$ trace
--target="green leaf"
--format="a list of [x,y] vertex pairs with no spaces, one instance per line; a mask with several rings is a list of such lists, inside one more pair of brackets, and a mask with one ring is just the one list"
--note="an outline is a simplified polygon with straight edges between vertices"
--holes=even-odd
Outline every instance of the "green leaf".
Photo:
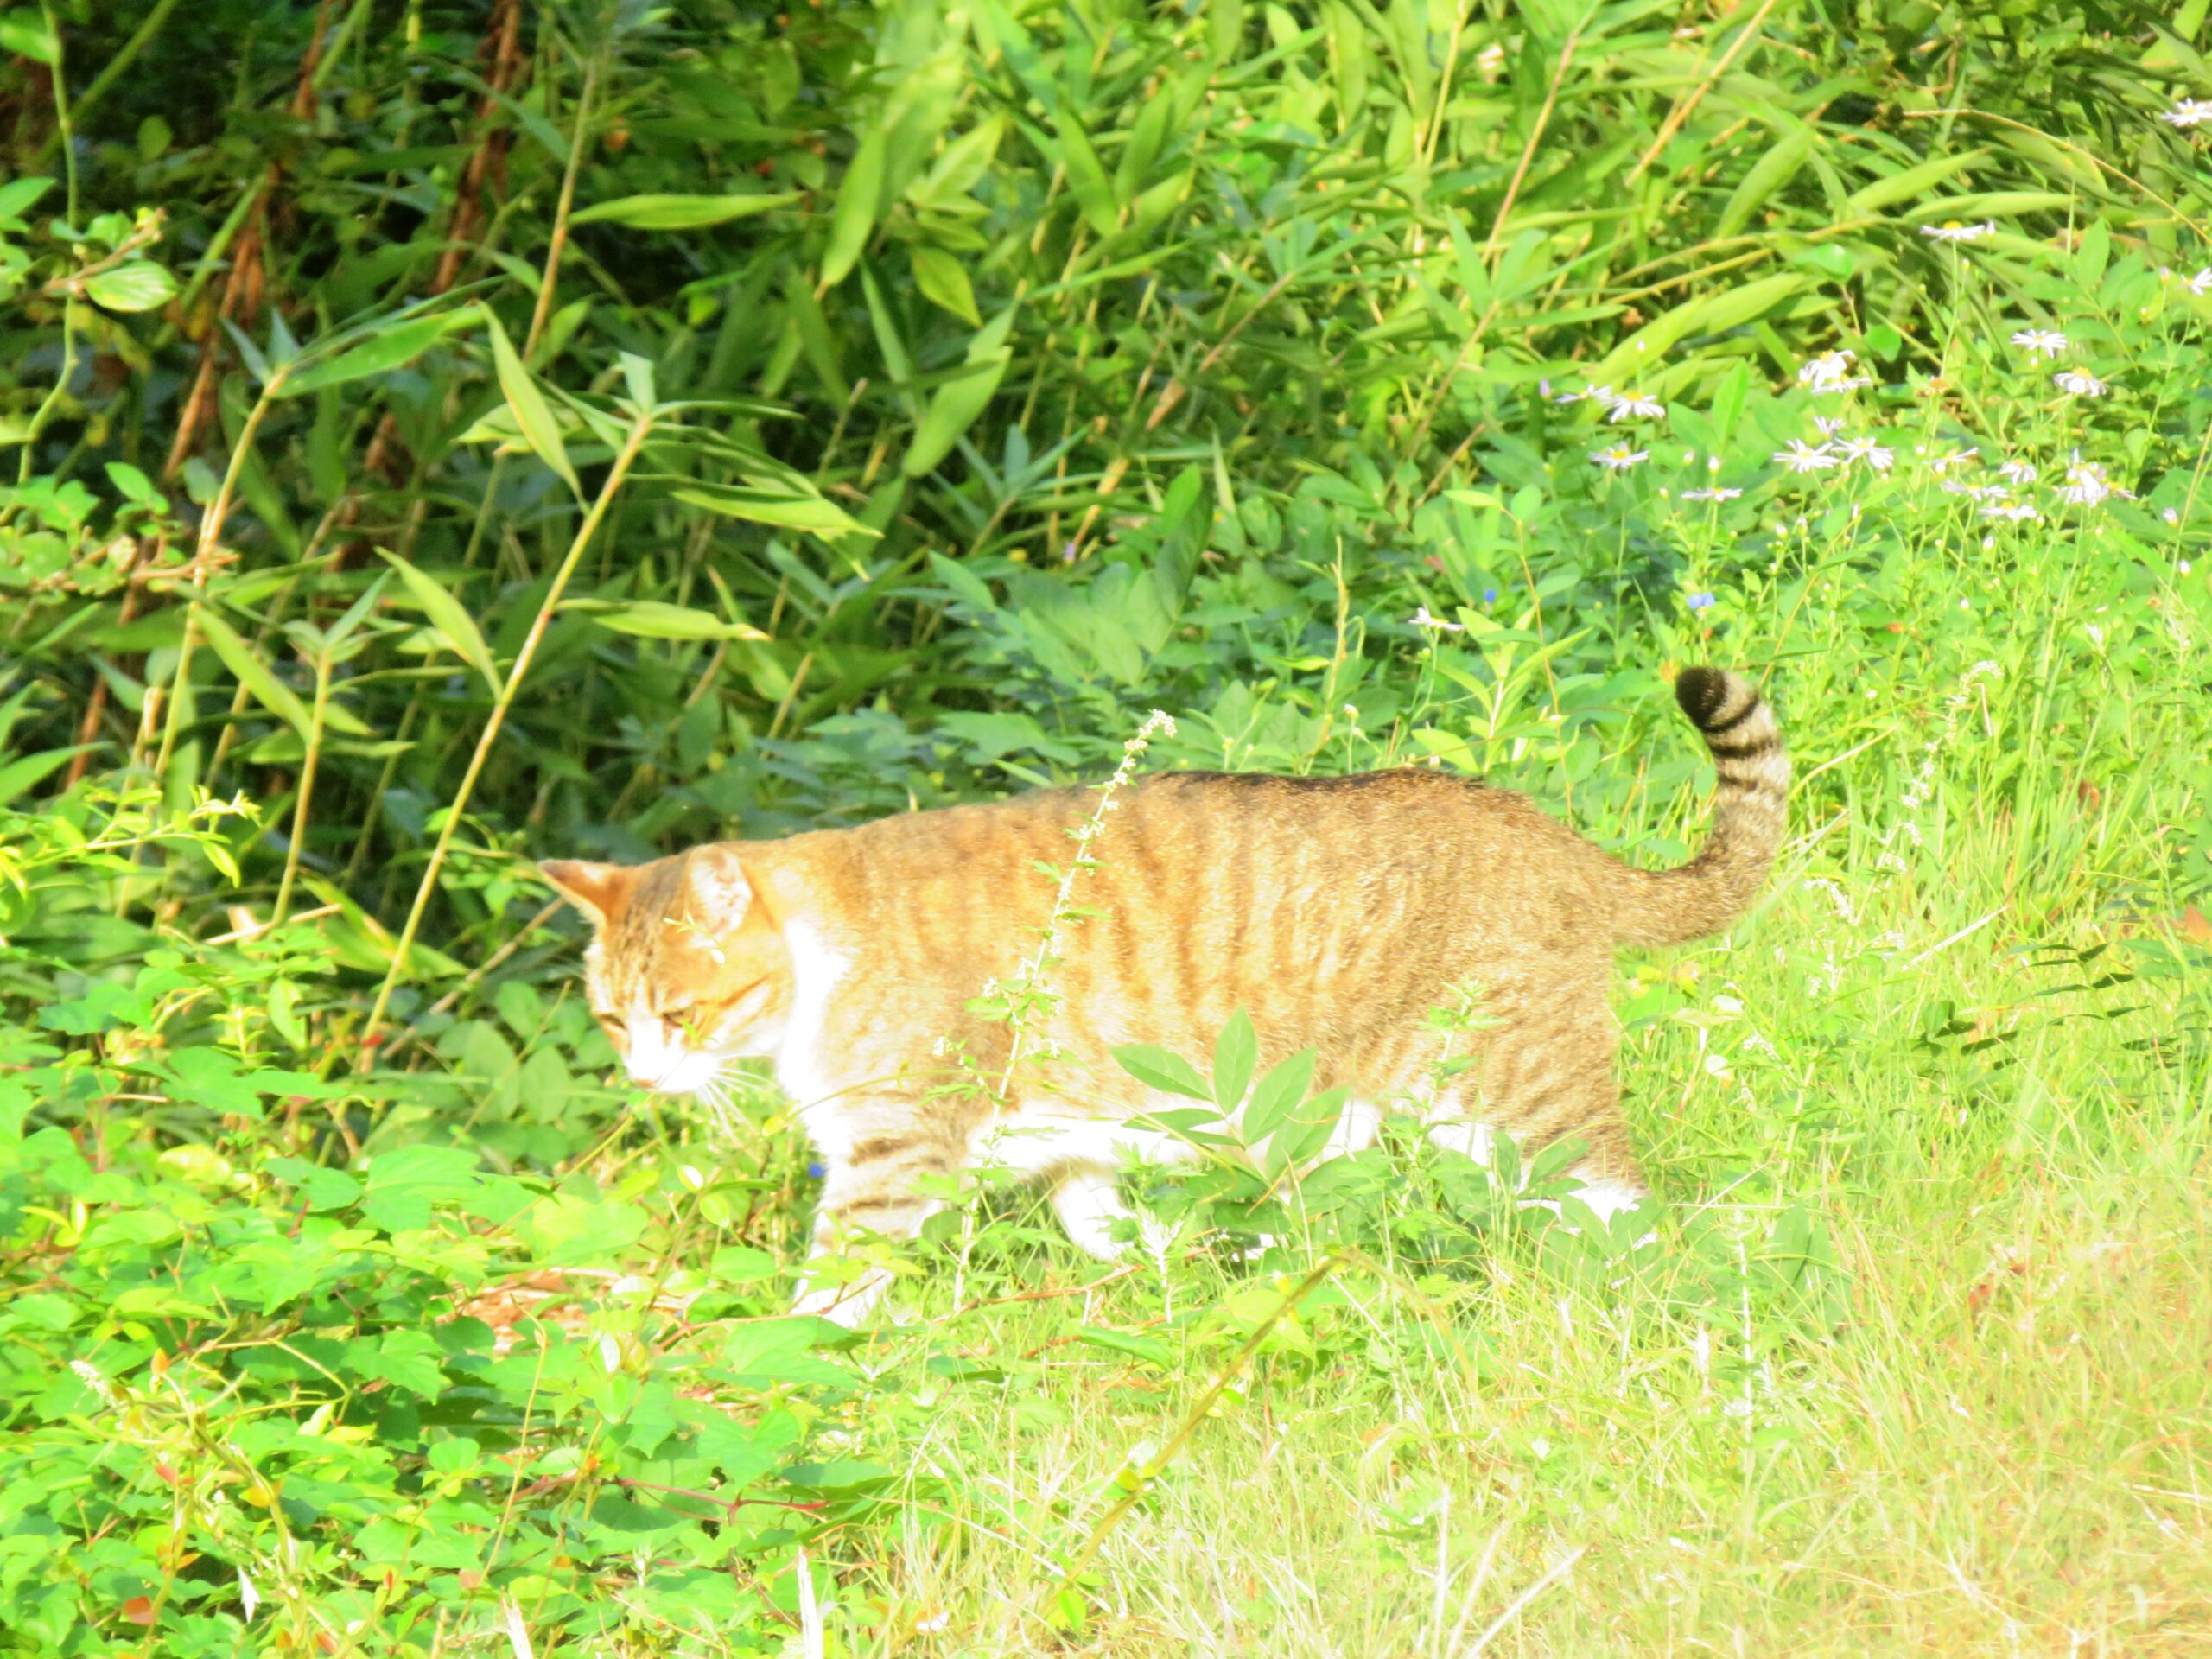
[[1234,1013],[1217,1035],[1213,1058],[1213,1098],[1224,1113],[1233,1113],[1249,1087],[1257,1056],[1257,1039],[1249,1016],[1241,1007]]
[[563,442],[560,428],[530,371],[521,359],[496,316],[486,308],[483,312],[500,387],[522,435],[532,451],[567,484],[572,493],[581,499],[581,486]]
[[295,396],[390,372],[408,364],[447,334],[467,326],[478,315],[478,308],[467,307],[459,310],[417,319],[373,333],[361,343],[289,376],[283,385],[283,395]]
[[645,194],[610,200],[578,211],[571,216],[571,224],[612,223],[636,229],[666,231],[703,227],[763,213],[798,201],[798,193],[775,194]]
[[1590,373],[1591,379],[1618,384],[1623,377],[1645,377],[1661,367],[1665,353],[1682,339],[1719,332],[1754,320],[1806,287],[1811,279],[1801,273],[1787,273],[1719,290],[1696,298],[1658,316],[1619,345]]
[[84,287],[88,296],[106,310],[126,314],[148,311],[162,305],[177,293],[177,283],[165,267],[147,260],[132,260],[86,278]]
[[1736,234],[1765,203],[1790,181],[1810,157],[1815,135],[1810,126],[1797,126],[1764,155],[1748,169],[1713,226],[1712,239],[1723,239]]
[[942,249],[919,246],[912,251],[911,259],[916,284],[924,296],[976,327],[982,326],[969,279],[963,263]]
[[1084,1326],[1076,1332],[1077,1339],[1089,1345],[1140,1359],[1163,1370],[1173,1370],[1175,1362],[1175,1352],[1162,1338],[1100,1326]]
[[0,767],[0,804],[10,803],[42,780],[79,753],[98,746],[86,743],[22,756]]
[[393,569],[432,625],[455,652],[479,672],[495,697],[502,690],[502,678],[492,653],[466,607],[439,581],[394,554],[384,551],[381,556]]
[[603,605],[603,601],[581,601],[563,608],[588,612],[594,621],[616,632],[646,638],[683,640],[724,639],[765,639],[769,637],[747,623],[727,621],[704,611],[658,601],[638,601],[619,605]]
[[34,207],[55,183],[54,179],[41,176],[32,176],[11,181],[0,187],[0,219],[18,219]]
[[901,466],[907,477],[921,477],[935,468],[987,407],[1006,372],[1012,355],[1003,344],[1013,320],[1014,308],[1009,306],[975,336],[969,347],[967,367],[956,378],[942,384],[932,396]]
[[1132,1045],[1114,1048],[1111,1054],[1122,1069],[1147,1087],[1203,1102],[1211,1103],[1212,1092],[1189,1062],[1155,1045]]
[[1928,188],[1986,158],[1986,149],[1976,149],[1944,156],[1872,181],[1846,199],[1836,215],[1840,219],[1865,216],[1891,204],[1923,194]]
[[203,635],[238,683],[266,709],[283,720],[306,741],[314,728],[309,709],[256,657],[251,645],[215,612],[200,604],[194,605],[194,615]]
[[1295,1053],[1269,1071],[1253,1090],[1251,1101],[1238,1123],[1243,1139],[1247,1147],[1255,1145],[1277,1130],[1306,1096],[1312,1083],[1317,1060],[1317,1051],[1308,1048]]
[[1053,118],[1059,142],[1060,158],[1070,190],[1092,229],[1102,237],[1111,235],[1119,225],[1119,212],[1114,192],[1079,118],[1064,110]]
[[878,128],[866,134],[845,174],[832,214],[829,245],[823,258],[820,280],[824,288],[834,286],[849,274],[864,249],[874,226],[885,171],[885,133]]
[[673,492],[677,500],[745,521],[803,530],[830,537],[854,534],[872,537],[880,534],[819,495],[765,487],[718,485],[688,487]]
[[60,64],[60,44],[47,17],[35,7],[16,7],[0,17],[0,54],[22,57],[51,67]]

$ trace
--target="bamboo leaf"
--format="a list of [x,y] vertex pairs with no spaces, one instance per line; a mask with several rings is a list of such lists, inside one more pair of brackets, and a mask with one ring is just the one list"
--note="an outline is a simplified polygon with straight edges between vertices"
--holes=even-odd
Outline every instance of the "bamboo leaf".
[[976,335],[969,348],[967,367],[960,375],[939,386],[932,396],[900,468],[908,478],[926,475],[948,454],[988,405],[1006,373],[1012,354],[1003,344],[1013,320],[1014,308],[1008,307]]
[[[291,727],[304,741],[311,738],[314,724],[309,709],[255,654],[251,645],[213,609],[196,602],[192,611],[199,628],[226,667],[254,699]],[[368,735],[368,727],[334,702],[326,704],[326,721],[330,728],[353,735]]]
[[821,284],[826,288],[837,284],[849,274],[866,245],[873,228],[883,181],[886,138],[881,129],[871,129],[863,137],[843,179],[831,218],[830,238],[821,270]]
[[496,316],[486,308],[483,312],[500,387],[525,442],[569,486],[572,493],[582,499],[581,486],[563,442],[560,427],[529,370],[521,359]]
[[939,248],[918,246],[912,252],[911,258],[916,285],[925,297],[973,327],[981,327],[982,321],[968,274],[960,261]]
[[436,579],[392,553],[384,552],[381,556],[397,573],[433,626],[463,660],[477,670],[495,697],[502,690],[502,679],[494,658],[467,608]]
[[370,334],[362,343],[293,373],[283,382],[282,396],[294,397],[389,372],[409,364],[446,334],[471,325],[479,313],[474,306],[414,320]]
[[628,196],[600,202],[574,213],[572,224],[610,223],[636,229],[665,231],[700,228],[754,216],[798,202],[798,192],[771,194],[648,194]]

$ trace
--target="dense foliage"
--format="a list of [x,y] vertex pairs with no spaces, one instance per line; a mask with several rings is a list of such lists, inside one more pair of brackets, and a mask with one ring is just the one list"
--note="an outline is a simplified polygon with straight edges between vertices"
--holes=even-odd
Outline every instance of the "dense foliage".
[[[2212,417],[2205,6],[1867,0],[1075,4],[585,0],[46,0],[0,14],[0,1652],[129,1653],[1371,1652],[1745,1650],[2161,1651],[2211,1628],[2207,1378],[2212,728],[2202,489]],[[783,1317],[810,1185],[804,1140],[766,1081],[728,1112],[622,1092],[533,855],[638,856],[1110,773],[1154,709],[1141,764],[1331,772],[1413,762],[1490,773],[1648,861],[1694,842],[1709,771],[1669,712],[1665,677],[1702,659],[1764,674],[1800,759],[1796,830],[1769,912],[1721,945],[1631,968],[1630,1110],[1668,1205],[1571,1235],[1510,1195],[1564,1192],[1559,1156],[1485,1170],[1399,1137],[1294,1192],[1230,1147],[1200,1173],[1144,1178],[1150,1242],[1115,1270],[1075,1257],[1020,1187],[982,1179],[908,1261],[907,1322],[861,1339]],[[1196,1096],[1243,1096],[1233,1033],[1184,1076]]]

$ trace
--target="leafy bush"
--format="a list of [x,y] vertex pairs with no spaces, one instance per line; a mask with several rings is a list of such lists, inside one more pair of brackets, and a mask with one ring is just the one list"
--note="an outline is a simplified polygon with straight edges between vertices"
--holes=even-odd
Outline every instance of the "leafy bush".
[[[0,496],[0,1651],[51,1652],[1643,1652],[1694,1641],[1796,1650],[2161,1650],[2205,1620],[2207,1007],[2207,623],[2203,6],[1422,6],[760,7],[464,0],[51,2],[1,11],[0,431],[18,461]],[[1147,1225],[1118,1268],[1077,1259],[1019,1185],[983,1173],[897,1268],[906,1322],[861,1339],[785,1313],[811,1182],[804,1139],[766,1080],[725,1111],[620,1091],[531,855],[645,855],[718,835],[770,836],[1109,772],[1157,708],[1148,764],[1327,772],[1415,762],[1492,775],[1648,862],[1688,850],[1710,770],[1666,712],[1671,669],[1711,659],[1764,672],[1799,760],[1795,830],[1768,908],[1728,942],[1632,967],[1621,1001],[1630,1111],[1668,1205],[1595,1226],[1547,1154],[1483,1168],[1403,1135],[1294,1184],[1208,1124],[1249,1077],[1234,1054],[1134,1057],[1189,1090],[1200,1169],[1133,1177]]]

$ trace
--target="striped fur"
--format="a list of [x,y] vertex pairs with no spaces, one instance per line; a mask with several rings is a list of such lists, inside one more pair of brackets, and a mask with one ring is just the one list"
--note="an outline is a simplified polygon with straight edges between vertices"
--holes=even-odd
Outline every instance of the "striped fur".
[[[1789,768],[1773,716],[1745,678],[1698,668],[1680,676],[1677,697],[1713,750],[1720,780],[1710,836],[1683,867],[1647,873],[1617,861],[1515,794],[1420,768],[1327,779],[1167,772],[1137,780],[1117,797],[1075,899],[1085,913],[1062,925],[1051,1012],[1015,1052],[1007,1027],[969,1010],[979,992],[1018,976],[1048,924],[1055,886],[1038,868],[1065,865],[1073,832],[1097,810],[1096,791],[1068,788],[764,842],[718,843],[640,867],[549,863],[545,874],[596,923],[587,965],[590,998],[640,1085],[712,1096],[741,1056],[772,1058],[828,1169],[817,1226],[817,1250],[836,1249],[866,1232],[911,1236],[936,1206],[932,1179],[983,1162],[1032,1173],[1050,1184],[1085,1249],[1110,1249],[1119,1213],[1109,1183],[1122,1161],[1187,1156],[1184,1145],[1130,1121],[1163,1105],[1110,1059],[1115,1046],[1147,1041],[1201,1058],[1236,1009],[1253,1020],[1263,1065],[1305,1046],[1318,1050],[1317,1087],[1344,1084],[1353,1100],[1332,1150],[1369,1145],[1383,1110],[1412,1109],[1441,1144],[1475,1148],[1505,1133],[1530,1150],[1571,1135],[1588,1148],[1579,1171],[1619,1205],[1643,1185],[1618,1113],[1613,1061],[1618,1028],[1606,1000],[1615,945],[1675,943],[1721,930],[1751,902],[1780,843]],[[1455,1041],[1478,1062],[1437,1084],[1447,1040],[1428,1015],[1478,988],[1482,1028]],[[884,1287],[881,1274],[807,1291],[802,1306],[855,1319]],[[957,1082],[1010,1077],[1001,1098]]]

